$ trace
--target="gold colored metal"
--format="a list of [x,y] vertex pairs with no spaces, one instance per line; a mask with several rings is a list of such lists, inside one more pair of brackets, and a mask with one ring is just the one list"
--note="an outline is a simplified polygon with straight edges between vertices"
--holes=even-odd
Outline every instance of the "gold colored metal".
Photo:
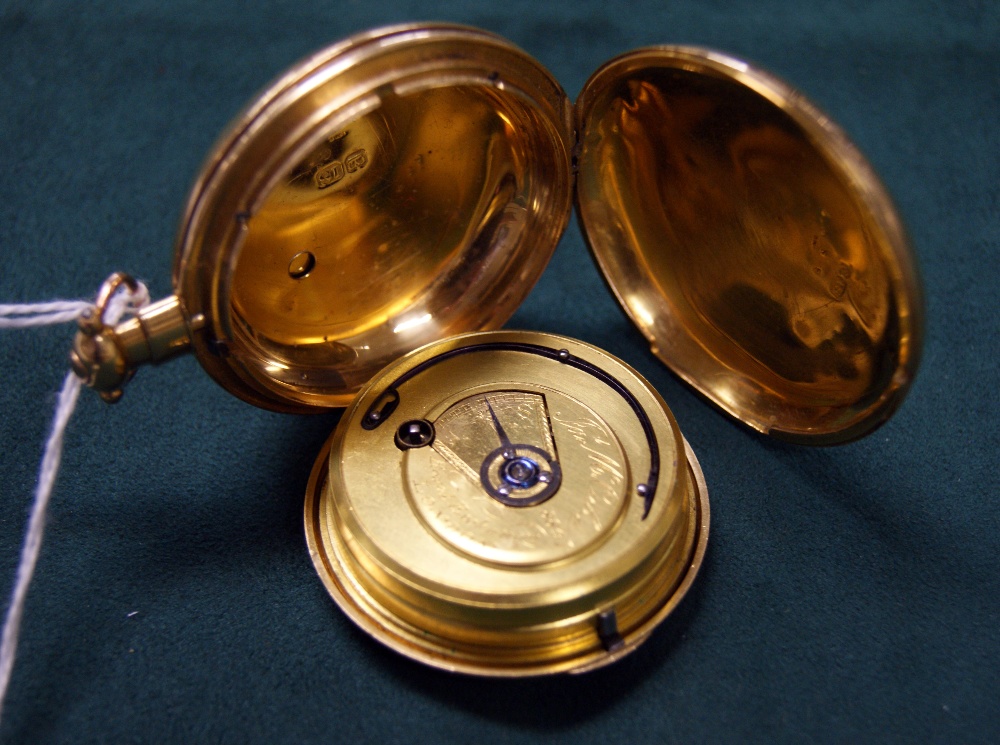
[[99,291],[94,312],[81,317],[78,331],[71,354],[71,365],[76,374],[99,393],[106,402],[113,403],[121,398],[124,384],[131,378],[138,364],[162,362],[186,350],[189,344],[189,333],[176,296],[171,296],[138,310],[136,315],[112,327],[105,320],[106,307],[118,288],[124,284],[134,291],[138,285],[132,277],[123,273],[114,273],[105,282]]
[[[826,444],[860,437],[887,419],[903,399],[918,366],[923,332],[922,294],[911,250],[890,199],[865,160],[828,118],[780,80],[720,53],[684,47],[642,48],[607,63],[589,79],[575,108],[541,64],[505,40],[480,30],[446,25],[408,25],[357,35],[302,62],[272,84],[234,123],[207,161],[190,197],[177,244],[168,347],[192,349],[208,372],[229,391],[257,405],[291,412],[347,405],[362,385],[387,363],[423,344],[458,333],[497,328],[511,315],[545,267],[568,219],[574,187],[583,231],[613,292],[660,359],[722,409],[755,429],[799,442]],[[88,378],[114,392],[129,375],[112,353],[102,374]],[[128,350],[127,365],[160,358]]]
[[[514,676],[583,670],[606,664],[635,649],[677,604],[693,579],[704,554],[709,524],[707,491],[699,467],[663,400],[637,373],[603,351],[571,339],[531,332],[494,332],[459,336],[426,346],[383,369],[350,406],[316,464],[308,489],[305,510],[307,539],[313,560],[332,597],[359,626],[387,645],[415,659],[445,669],[485,675]],[[638,410],[648,418],[655,456]]]
[[594,254],[615,295],[663,362],[722,409],[759,431],[813,445],[858,438],[886,420],[901,401],[915,373],[922,344],[922,297],[914,260],[895,209],[871,168],[835,124],[786,84],[746,64],[712,51],[662,46],[635,51],[607,63],[587,82],[576,108],[579,135],[578,214]]
[[476,29],[442,26],[397,26],[356,36],[304,61],[276,81],[235,122],[212,154],[194,188],[178,240],[174,284],[186,316],[203,315],[205,327],[192,334],[192,347],[205,369],[229,391],[257,405],[289,412],[347,405],[365,382],[392,360],[425,343],[461,332],[497,328],[509,318],[542,272],[568,220],[572,196],[570,157],[572,146],[571,109],[563,91],[539,63],[503,39]]
[[[680,600],[702,562],[708,531],[708,496],[698,463],[660,396],[625,364],[581,342],[534,333],[492,332],[510,317],[544,269],[576,204],[586,239],[613,292],[660,359],[722,409],[757,430],[804,443],[829,444],[862,436],[887,419],[903,399],[918,366],[923,330],[922,294],[912,254],[892,203],[866,161],[829,119],[785,84],[746,64],[707,50],[668,46],[638,50],[608,62],[589,79],[575,107],[541,63],[497,35],[452,25],[406,25],[362,33],[306,59],[267,88],[221,138],[193,188],[177,239],[172,296],[111,328],[99,313],[81,323],[72,366],[108,400],[116,400],[136,365],[191,350],[214,379],[240,399],[290,413],[349,407],[314,469],[306,502],[306,534],[316,567],[335,600],[358,625],[394,649],[438,667],[480,674],[514,676],[591,669],[635,649]],[[126,276],[115,275],[101,293],[106,299]]]

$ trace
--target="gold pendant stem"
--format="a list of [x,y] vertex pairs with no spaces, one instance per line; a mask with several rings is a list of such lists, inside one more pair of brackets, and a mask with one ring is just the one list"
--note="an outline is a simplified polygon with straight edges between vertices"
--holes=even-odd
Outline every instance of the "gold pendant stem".
[[139,310],[136,315],[115,325],[107,324],[104,319],[106,303],[122,283],[134,287],[135,281],[126,274],[114,274],[106,281],[99,294],[97,306],[94,312],[81,318],[70,358],[73,371],[89,386],[96,390],[107,403],[114,403],[122,397],[124,384],[129,381],[140,364],[161,362],[190,349],[190,334],[178,297],[174,294]]

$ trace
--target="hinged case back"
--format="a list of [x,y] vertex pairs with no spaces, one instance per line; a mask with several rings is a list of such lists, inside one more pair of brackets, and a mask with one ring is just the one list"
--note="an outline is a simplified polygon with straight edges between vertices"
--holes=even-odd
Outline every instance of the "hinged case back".
[[922,340],[922,297],[914,259],[892,201],[863,157],[832,121],[785,83],[744,63],[711,51],[681,47],[657,47],[633,51],[605,64],[587,83],[576,106],[579,135],[578,212],[583,230],[610,288],[660,360],[727,413],[761,432],[809,444],[835,443],[860,437],[886,420],[900,403],[916,371]]
[[582,230],[613,293],[662,361],[723,410],[757,430],[796,441],[823,444],[860,437],[886,420],[900,403],[916,371],[922,340],[922,296],[913,256],[891,200],[865,160],[834,123],[789,86],[759,70],[715,52],[681,46],[638,49],[607,63],[590,78],[574,108],[550,72],[510,42],[486,32],[448,25],[411,25],[378,30],[354,37],[302,62],[268,88],[235,123],[212,154],[192,193],[178,242],[174,284],[196,354],[213,377],[239,397],[269,408],[300,412],[345,405],[376,372],[410,350],[457,333],[498,328],[511,316],[545,268],[569,218],[574,190]]

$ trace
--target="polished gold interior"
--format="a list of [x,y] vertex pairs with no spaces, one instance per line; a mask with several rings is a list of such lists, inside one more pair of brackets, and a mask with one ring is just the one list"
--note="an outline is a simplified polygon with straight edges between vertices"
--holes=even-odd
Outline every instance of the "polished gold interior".
[[191,194],[178,238],[173,280],[179,309],[187,324],[191,347],[206,371],[230,392],[257,405],[284,411],[313,411],[347,405],[363,384],[390,361],[426,343],[461,332],[499,328],[520,304],[544,269],[567,222],[572,200],[571,151],[573,146],[570,102],[558,84],[539,63],[504,39],[476,29],[445,24],[408,24],[363,32],[310,56],[279,77],[233,122],[207,160]]
[[428,88],[402,96],[390,90],[379,92],[377,108],[325,136],[304,159],[294,165],[248,221],[247,232],[232,279],[233,327],[244,363],[261,367],[277,386],[290,385],[309,394],[342,395],[345,404],[361,384],[396,357],[432,339],[502,323],[522,300],[533,279],[543,270],[549,252],[535,248],[551,232],[539,224],[561,205],[551,203],[549,185],[556,162],[549,127],[517,99],[487,86],[458,86]]
[[574,110],[559,85],[538,62],[498,36],[463,27],[410,25],[376,30],[347,40],[304,61],[276,81],[233,125],[209,159],[195,187],[179,235],[173,282],[192,348],[207,371],[226,389],[255,404],[291,412],[347,405],[366,380],[401,354],[452,334],[497,328],[509,318],[543,270],[566,224],[574,182],[583,231],[613,291],[661,360],[723,409],[758,430],[809,443],[834,443],[861,436],[888,418],[901,401],[916,371],[922,340],[922,297],[914,261],[892,203],[868,164],[831,121],[786,85],[751,66],[709,51],[677,47],[638,49],[606,64],[586,83]]
[[660,357],[714,401],[755,428],[792,437],[850,438],[880,422],[892,410],[897,390],[907,386],[915,361],[914,287],[905,246],[887,198],[855,150],[814,110],[773,79],[745,74],[745,68],[648,52],[598,72],[581,101],[581,149],[578,194],[581,216],[594,251],[617,295]]

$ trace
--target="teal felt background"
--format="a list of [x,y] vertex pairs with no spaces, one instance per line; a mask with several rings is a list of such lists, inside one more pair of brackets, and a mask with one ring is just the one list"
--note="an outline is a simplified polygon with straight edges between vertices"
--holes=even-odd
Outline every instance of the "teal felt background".
[[[281,69],[327,43],[374,25],[427,18],[465,22],[503,34],[544,62],[573,97],[593,69],[612,55],[651,43],[695,43],[752,59],[806,92],[848,131],[882,176],[909,225],[926,281],[928,330],[922,371],[897,417],[864,441],[817,451],[768,441],[727,420],[655,362],[606,291],[573,223],[535,291],[508,325],[575,336],[606,348],[640,369],[666,398],[703,465],[712,497],[713,533],[701,577],[684,604],[636,655],[588,676],[512,682],[472,679],[429,670],[385,650],[354,628],[327,597],[305,551],[300,510],[308,469],[337,416],[293,417],[259,411],[225,394],[188,358],[141,372],[120,404],[109,408],[86,391],[70,430],[0,733],[3,742],[604,742],[997,742],[1000,738],[1000,510],[997,343],[1000,330],[1000,6],[988,1],[793,2],[502,2],[108,2],[0,1],[0,303],[89,296],[112,269],[135,272],[160,296],[169,292],[173,234],[195,171],[229,118]],[[0,331],[0,597],[12,582],[38,464],[73,330]]]

